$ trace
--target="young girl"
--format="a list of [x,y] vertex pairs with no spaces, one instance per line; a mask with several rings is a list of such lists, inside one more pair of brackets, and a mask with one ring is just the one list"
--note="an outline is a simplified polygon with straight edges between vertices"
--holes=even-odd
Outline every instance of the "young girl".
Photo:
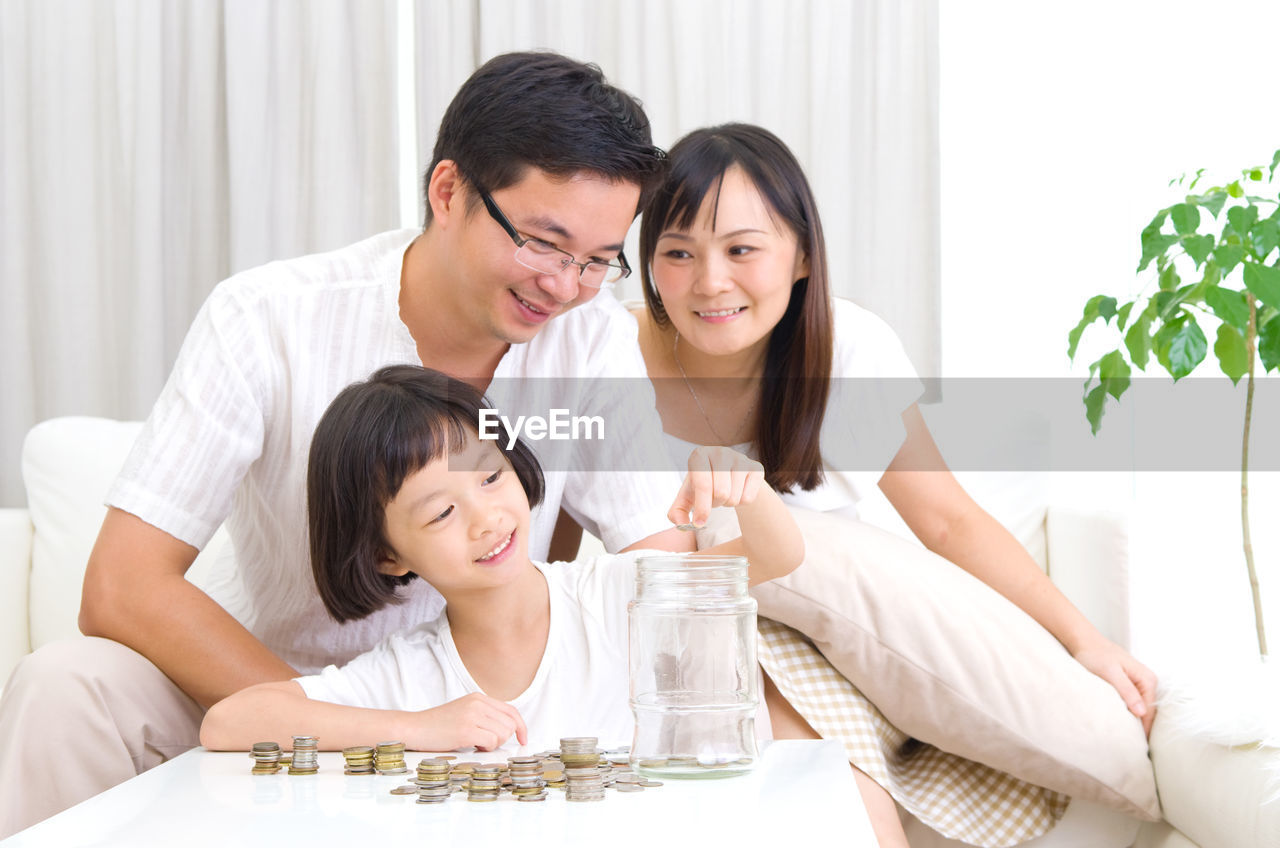
[[[324,414],[313,436],[308,472],[308,511],[314,578],[327,609],[339,622],[360,618],[396,600],[396,587],[420,576],[441,592],[447,605],[439,617],[390,638],[341,668],[330,666],[317,675],[251,686],[211,707],[201,727],[201,743],[211,749],[246,749],[256,740],[313,734],[327,750],[381,739],[401,739],[410,750],[493,749],[514,740],[538,748],[553,747],[563,735],[595,735],[608,745],[629,743],[633,724],[628,702],[626,605],[633,593],[637,552],[553,565],[532,562],[527,554],[530,508],[542,495],[542,470],[525,444],[478,439],[477,422],[484,397],[464,383],[418,366],[391,366],[342,391]],[[707,552],[747,556],[752,584],[790,573],[803,559],[803,542],[795,522],[763,477],[762,466],[727,448],[699,449],[689,457],[689,474],[670,508],[672,523],[703,522],[713,506],[734,506],[744,529],[743,537]]]

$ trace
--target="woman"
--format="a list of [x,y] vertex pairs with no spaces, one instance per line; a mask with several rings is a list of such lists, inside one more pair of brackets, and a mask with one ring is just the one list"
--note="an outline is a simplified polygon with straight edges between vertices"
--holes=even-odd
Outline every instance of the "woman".
[[[688,456],[688,445],[736,445],[763,463],[769,484],[794,504],[856,515],[856,501],[876,484],[925,546],[975,575],[1035,618],[1085,667],[1112,685],[1148,733],[1154,713],[1155,676],[1122,648],[1101,635],[1047,579],[1016,539],[969,497],[948,470],[915,403],[920,387],[898,339],[880,319],[850,302],[831,298],[821,225],[808,181],[793,154],[776,136],[757,126],[733,124],[693,131],[671,149],[668,180],[644,211],[641,235],[641,264],[646,309],[636,312],[640,343],[674,454]],[[859,783],[882,845],[906,844],[891,798],[861,774]],[[856,402],[844,396],[850,385],[871,386],[872,399],[861,389]],[[796,714],[794,732],[813,734]],[[849,473],[835,468],[872,469]]]

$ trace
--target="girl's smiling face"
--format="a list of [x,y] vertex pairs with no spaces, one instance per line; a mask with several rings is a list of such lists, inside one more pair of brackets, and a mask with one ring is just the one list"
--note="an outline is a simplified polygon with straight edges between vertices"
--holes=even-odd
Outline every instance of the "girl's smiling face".
[[787,309],[794,282],[808,275],[808,264],[794,232],[774,213],[741,167],[733,166],[725,172],[718,186],[707,191],[691,229],[668,228],[659,235],[652,263],[652,277],[667,314],[683,340],[707,355],[732,355],[755,348],[762,355],[771,333]]
[[469,430],[461,449],[434,460],[407,477],[393,499],[385,507],[384,534],[391,547],[379,565],[381,572],[392,575],[417,574],[448,598],[451,592],[478,590],[507,584],[531,563],[528,555],[529,501],[513,467],[491,440],[482,442]]

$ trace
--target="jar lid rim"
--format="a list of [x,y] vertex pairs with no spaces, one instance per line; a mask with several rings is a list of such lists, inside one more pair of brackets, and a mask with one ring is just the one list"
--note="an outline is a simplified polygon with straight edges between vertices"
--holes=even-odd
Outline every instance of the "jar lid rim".
[[651,554],[643,555],[637,558],[637,564],[656,565],[669,565],[673,567],[692,568],[710,566],[720,567],[731,566],[747,566],[748,562],[746,556],[736,555],[729,555],[682,553],[672,553],[668,554]]

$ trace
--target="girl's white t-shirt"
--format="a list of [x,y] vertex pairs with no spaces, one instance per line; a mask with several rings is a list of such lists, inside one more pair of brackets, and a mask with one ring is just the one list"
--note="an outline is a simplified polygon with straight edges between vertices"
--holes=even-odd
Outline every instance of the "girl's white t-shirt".
[[[529,731],[527,749],[538,751],[558,748],[561,737],[596,736],[604,748],[631,745],[635,723],[629,701],[628,604],[634,597],[638,557],[662,551],[634,551],[616,555],[604,555],[573,562],[533,563],[546,577],[549,593],[550,619],[546,649],[531,684],[510,703],[519,711]],[[317,674],[296,679],[310,699],[366,708],[411,711],[425,710],[481,691],[460,655],[443,611],[437,618],[390,637],[342,667],[330,665]],[[756,714],[756,733],[759,740],[772,737],[767,711],[762,699]],[[502,747],[518,748],[514,735]]]

